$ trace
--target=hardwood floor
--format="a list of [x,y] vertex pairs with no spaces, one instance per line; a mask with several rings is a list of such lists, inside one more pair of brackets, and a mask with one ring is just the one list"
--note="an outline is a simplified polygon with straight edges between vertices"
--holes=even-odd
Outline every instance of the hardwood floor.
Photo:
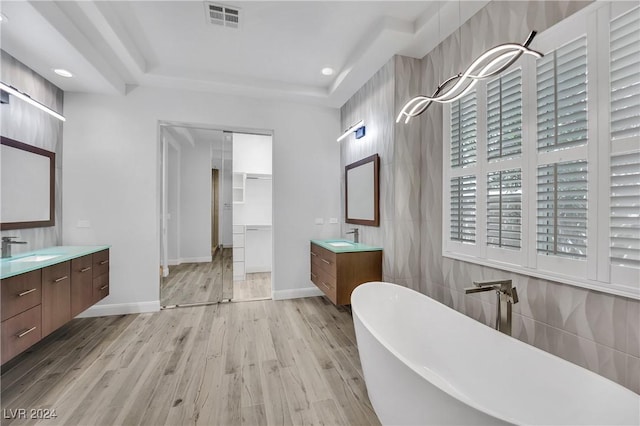
[[233,281],[233,301],[251,300],[269,298],[271,297],[271,272],[262,272],[260,273],[252,273],[246,274],[246,280],[242,281]]
[[[288,425],[309,424],[342,425],[379,424],[366,393],[356,346],[352,318],[345,309],[335,307],[325,298],[316,297],[295,300],[230,303],[161,311],[157,313],[74,320],[3,370],[1,378],[3,424],[90,425],[185,425]],[[47,420],[5,418],[20,408],[28,410],[42,408],[55,410],[57,418]]]
[[196,303],[215,303],[225,299],[231,299],[233,294],[232,273],[232,255],[231,248],[217,251],[211,263],[185,263],[175,266],[169,266],[170,275],[161,280],[161,306],[167,306],[180,305]]

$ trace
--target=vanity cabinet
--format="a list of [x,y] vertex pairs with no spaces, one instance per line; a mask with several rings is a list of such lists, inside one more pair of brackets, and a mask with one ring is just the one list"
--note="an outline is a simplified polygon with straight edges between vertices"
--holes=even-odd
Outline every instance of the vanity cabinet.
[[24,266],[28,271],[19,270],[15,271],[3,264],[3,276],[12,275],[2,279],[0,286],[1,322],[1,363],[4,364],[68,322],[74,317],[109,294],[109,249],[93,252],[94,248],[78,247],[56,247],[57,251],[67,251],[72,254],[58,255],[60,262],[37,268]]
[[87,255],[71,260],[71,316],[74,317],[88,308],[94,303],[93,288],[93,255]]
[[92,277],[93,287],[92,291],[93,299],[93,303],[96,303],[102,299],[109,295],[109,250],[104,250],[93,254],[93,273]]
[[321,289],[328,298],[336,305],[346,305],[351,303],[350,298],[352,291],[359,285],[366,282],[382,280],[382,250],[368,251],[357,251],[336,253],[326,249],[312,242],[310,247],[311,275],[312,282]]
[[71,272],[70,267],[72,263],[68,261],[50,266],[42,269],[42,337],[44,337],[71,320],[71,282],[70,278]]

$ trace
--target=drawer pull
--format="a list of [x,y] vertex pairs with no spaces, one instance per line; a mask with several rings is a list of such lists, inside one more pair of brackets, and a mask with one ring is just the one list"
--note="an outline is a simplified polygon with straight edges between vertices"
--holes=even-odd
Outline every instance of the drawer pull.
[[35,326],[22,332],[16,335],[17,338],[21,338],[25,336],[35,330],[36,330],[37,327]]
[[317,275],[313,273],[311,273],[312,278],[317,278]]
[[21,297],[36,291],[38,289],[34,288],[33,289],[27,290],[23,292],[17,294],[18,297]]
[[66,275],[64,276],[54,280],[53,282],[56,283],[60,282],[69,278]]
[[323,260],[321,261],[329,265],[332,263],[324,259],[320,259]]
[[91,268],[90,266],[88,267],[82,268],[79,272],[83,273],[88,271],[92,269]]
[[310,252],[312,256],[317,256],[317,254],[311,251],[312,252]]
[[103,286],[100,288],[100,292],[101,291],[105,289],[108,288],[108,284]]
[[108,261],[110,260],[106,260],[102,261],[98,264],[100,265],[104,265],[110,262]]

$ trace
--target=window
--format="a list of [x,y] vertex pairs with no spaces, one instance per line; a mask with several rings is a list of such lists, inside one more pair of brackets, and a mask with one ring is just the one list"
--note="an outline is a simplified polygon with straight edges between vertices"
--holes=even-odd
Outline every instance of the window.
[[443,189],[449,201],[443,208],[443,254],[449,257],[640,299],[640,7],[629,3],[610,2],[593,4],[539,35],[531,47],[546,54],[543,58],[522,57],[512,69],[490,81],[478,82],[473,93],[445,108]]

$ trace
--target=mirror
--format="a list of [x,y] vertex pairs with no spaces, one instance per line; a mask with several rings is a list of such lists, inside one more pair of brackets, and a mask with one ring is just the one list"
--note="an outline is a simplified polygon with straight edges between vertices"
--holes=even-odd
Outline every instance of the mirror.
[[0,154],[1,164],[1,178],[0,229],[7,230],[55,226],[54,204],[55,192],[55,153],[1,136]]
[[345,217],[347,223],[374,226],[379,226],[379,158],[378,153],[356,162],[345,166]]

